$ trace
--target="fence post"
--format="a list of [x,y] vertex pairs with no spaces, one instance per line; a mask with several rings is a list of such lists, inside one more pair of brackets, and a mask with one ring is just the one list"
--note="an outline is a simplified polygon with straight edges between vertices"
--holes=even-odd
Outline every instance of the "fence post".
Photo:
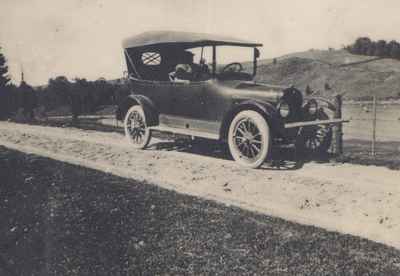
[[375,94],[373,97],[373,123],[372,136],[371,151],[371,155],[375,156],[376,152],[375,152],[376,134],[376,124],[377,106],[377,99]]
[[[337,155],[341,155],[343,152],[343,133],[342,124],[338,124],[336,127],[335,144],[335,150]],[[340,94],[335,96],[335,111],[334,118],[337,119],[341,119],[342,117],[342,94],[341,96]]]

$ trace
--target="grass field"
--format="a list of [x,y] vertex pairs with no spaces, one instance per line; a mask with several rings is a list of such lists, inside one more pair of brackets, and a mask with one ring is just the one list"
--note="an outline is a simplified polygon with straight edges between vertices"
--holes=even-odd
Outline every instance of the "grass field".
[[[273,65],[272,60],[260,60],[256,80],[263,82],[284,85],[288,86],[293,85],[304,91],[308,84],[314,91],[318,91],[325,96],[329,96],[336,93],[344,93],[344,98],[348,100],[376,95],[381,98],[390,97],[399,97],[400,75],[400,61],[392,59],[377,59],[376,57],[355,55],[351,54],[344,50],[309,50],[309,51],[294,53],[277,58],[277,63]],[[331,89],[325,90],[325,84],[329,85]]]
[[3,181],[1,192],[1,233],[0,275],[153,275],[157,274],[182,275],[197,275],[201,274],[222,275],[400,275],[400,252],[393,248],[353,236],[329,232],[315,227],[305,226],[192,197],[183,195],[154,186],[114,176],[109,174],[32,155],[28,155],[0,147],[0,176]]

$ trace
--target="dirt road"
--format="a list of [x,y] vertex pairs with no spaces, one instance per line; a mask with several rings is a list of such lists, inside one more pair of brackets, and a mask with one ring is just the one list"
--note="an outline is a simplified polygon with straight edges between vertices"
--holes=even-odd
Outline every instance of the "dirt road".
[[244,169],[231,161],[189,152],[179,152],[173,149],[174,143],[167,143],[154,140],[149,150],[141,151],[132,150],[121,134],[72,129],[35,126],[0,122],[0,144],[10,148],[41,155],[67,162],[105,171],[117,175],[154,183],[160,186],[180,192],[210,199],[293,221],[322,227],[327,229],[360,236],[400,248],[400,172],[379,167],[344,164],[324,164],[308,163],[298,170],[279,169],[267,167],[257,170]]

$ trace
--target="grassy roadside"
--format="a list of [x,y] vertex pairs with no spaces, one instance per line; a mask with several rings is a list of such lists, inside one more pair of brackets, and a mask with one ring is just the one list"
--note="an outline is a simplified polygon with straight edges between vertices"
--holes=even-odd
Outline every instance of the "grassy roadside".
[[344,140],[344,151],[343,155],[336,158],[336,161],[364,165],[371,165],[387,167],[387,168],[395,170],[400,170],[400,142],[376,142],[376,154],[371,156],[371,142],[362,140],[352,139],[350,140]]
[[0,218],[2,222],[0,230],[0,275],[111,275],[199,274],[222,275],[251,275],[255,274],[282,275],[400,275],[400,251],[390,247],[349,235],[344,235],[309,226],[305,226],[180,194],[97,171],[67,164],[49,159],[25,154],[0,147],[0,177],[2,181]]

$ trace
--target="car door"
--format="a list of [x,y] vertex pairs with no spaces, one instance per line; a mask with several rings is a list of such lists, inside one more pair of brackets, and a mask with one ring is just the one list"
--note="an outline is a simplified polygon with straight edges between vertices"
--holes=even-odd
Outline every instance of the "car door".
[[209,103],[215,100],[215,98],[212,94],[212,89],[210,89],[210,83],[206,81],[194,82],[176,83],[172,86],[171,95],[172,119],[176,127],[215,134],[218,133],[218,123],[215,116],[216,112],[208,108]]
[[170,109],[168,113],[163,116],[163,118],[167,125],[171,127],[181,128],[185,128],[189,129],[192,128],[193,124],[192,120],[196,118],[196,114],[200,109],[200,105],[194,99],[197,92],[197,87],[188,82],[172,82],[169,89],[170,103]]
[[170,96],[171,90],[171,83],[166,81],[136,81],[133,88],[136,94],[140,94],[147,97],[154,103],[156,108],[160,115],[165,114],[170,114],[172,109],[171,94]]

